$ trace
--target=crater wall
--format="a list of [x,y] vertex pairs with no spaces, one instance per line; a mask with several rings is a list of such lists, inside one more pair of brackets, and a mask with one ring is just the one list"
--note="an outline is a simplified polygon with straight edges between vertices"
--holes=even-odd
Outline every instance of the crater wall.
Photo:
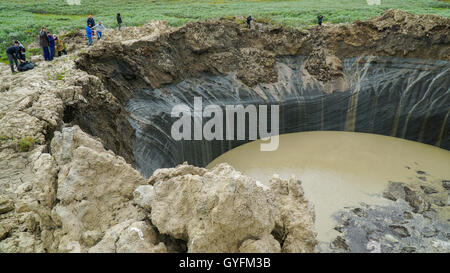
[[[352,58],[343,61],[343,78],[329,86],[316,80],[304,70],[304,57],[285,57],[277,60],[278,81],[270,84],[258,84],[250,88],[237,80],[234,72],[224,76],[204,76],[197,78],[187,79],[175,84],[152,90],[142,90],[130,99],[126,106],[130,123],[135,130],[135,139],[133,150],[136,166],[144,175],[149,176],[157,168],[174,166],[185,161],[196,166],[205,166],[218,156],[231,149],[247,142],[236,140],[195,140],[175,141],[171,135],[171,126],[178,118],[171,118],[172,108],[178,104],[186,104],[193,110],[194,97],[202,97],[203,107],[213,104],[218,105],[225,111],[225,105],[278,105],[280,110],[280,134],[307,131],[329,130],[336,131],[350,131],[372,133],[398,137],[438,146],[446,149],[450,149],[450,139],[448,133],[448,118],[450,99],[450,63],[446,61],[428,61],[413,59],[378,57]],[[203,125],[210,119],[203,118]]]
[[[77,67],[98,77],[113,98],[107,103],[93,101],[81,111],[75,108],[74,121],[78,120],[83,129],[105,140],[105,146],[125,158],[147,176],[159,167],[171,167],[184,161],[202,167],[219,155],[246,142],[242,141],[174,141],[170,135],[170,127],[174,121],[169,115],[174,104],[183,103],[192,106],[195,96],[203,98],[203,106],[210,104],[224,105],[233,104],[278,104],[280,108],[280,133],[322,130],[354,131],[388,135],[417,141],[449,149],[448,121],[449,111],[449,82],[450,38],[447,34],[450,30],[450,19],[432,15],[419,16],[396,10],[389,10],[379,17],[366,21],[300,30],[290,29],[257,23],[253,29],[248,29],[235,21],[222,19],[191,23],[179,28],[172,28],[159,22],[154,22],[139,29],[139,33],[126,34],[120,39],[106,39],[79,56]],[[99,119],[77,119],[77,115],[93,117],[100,108],[113,109],[120,126],[110,126],[113,116],[101,114]]]

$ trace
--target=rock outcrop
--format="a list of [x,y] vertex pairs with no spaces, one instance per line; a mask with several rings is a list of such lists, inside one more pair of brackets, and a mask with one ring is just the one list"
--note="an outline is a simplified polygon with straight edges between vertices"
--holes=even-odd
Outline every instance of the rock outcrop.
[[132,205],[132,193],[137,186],[146,183],[145,179],[130,165],[110,151],[106,151],[101,143],[80,130],[78,126],[65,128],[60,132],[55,132],[51,145],[50,154],[44,151],[45,146],[41,145],[28,154],[23,154],[19,157],[8,157],[11,171],[21,171],[17,176],[17,184],[10,180],[8,186],[3,189],[0,205],[0,220],[2,224],[0,246],[0,252],[84,252],[101,240],[106,231],[120,223],[131,220],[138,221],[144,217],[140,210]]
[[144,221],[133,222],[133,220],[127,220],[116,225],[107,230],[101,241],[89,250],[90,253],[164,253],[168,251],[164,243],[159,241],[157,232],[149,224]]
[[182,165],[172,169],[159,169],[149,180],[154,188],[145,190],[141,187],[137,189],[138,203],[145,209],[151,212],[151,220],[159,232],[187,242],[187,248],[188,252],[300,252],[313,252],[317,243],[314,228],[314,211],[304,196],[301,185],[293,177],[290,181],[283,180],[276,176],[270,181],[270,185],[266,186],[251,178],[243,175],[228,165],[222,164],[210,170],[186,165]]
[[137,186],[146,182],[137,171],[122,158],[109,151],[105,150],[100,142],[93,139],[80,130],[78,126],[65,128],[60,132],[56,132],[51,144],[51,151],[59,168],[56,197],[59,201],[52,211],[52,217],[60,230],[54,232],[61,236],[58,251],[82,251],[86,248],[92,247],[105,231],[115,225],[130,219],[139,220],[139,212],[132,204],[132,193]]
[[[105,158],[102,153],[106,153],[102,143],[85,134],[77,126],[63,132],[67,135],[69,130],[77,136],[73,143],[73,137],[58,139],[65,143],[59,145],[54,136],[60,134],[54,132],[62,129],[64,123],[69,126],[73,119],[73,108],[84,112],[84,117],[94,122],[93,113],[103,106],[102,115],[114,116],[110,112],[120,108],[111,94],[104,89],[102,84],[97,78],[75,68],[74,63],[75,53],[56,59],[53,63],[43,62],[32,70],[12,76],[7,66],[1,65],[0,103],[0,195],[2,202],[0,208],[0,252],[31,252],[84,251],[93,243],[101,239],[104,231],[99,229],[89,230],[90,226],[83,222],[92,220],[76,218],[70,213],[92,215],[92,208],[98,204],[89,203],[94,199],[101,203],[100,207],[110,219],[121,219],[111,211],[106,213],[105,209],[114,210],[118,207],[127,206],[122,201],[114,208],[101,201],[101,193],[90,190],[83,179],[88,177],[78,176],[77,172],[90,176],[80,165],[69,166],[72,159],[79,158],[79,162],[90,164],[80,158],[87,156],[91,160],[103,160],[111,168],[121,164],[137,175],[142,184],[145,180],[133,168],[122,159],[119,164],[118,157],[111,152]],[[118,152],[120,147],[114,147],[120,138],[110,130],[119,126],[110,126],[121,122],[120,117],[102,125],[89,122],[90,126],[109,135],[110,143]],[[97,174],[96,178],[92,176],[91,183],[95,183],[99,180],[108,184],[115,178]],[[86,191],[71,199],[71,193],[78,191],[76,182],[87,186]],[[86,245],[83,240],[73,243],[80,233],[94,239],[86,239]],[[129,194],[127,198],[131,198],[135,180],[131,180]],[[60,197],[66,204],[74,204],[74,209],[62,206]],[[53,139],[55,143],[55,153],[59,148],[58,154],[54,154],[50,143]],[[83,226],[82,230],[71,229],[70,224]],[[105,228],[117,223],[106,224]],[[57,181],[63,175],[65,179]],[[87,211],[75,211],[83,208]],[[67,177],[71,182],[65,183]],[[60,214],[56,213],[57,206]]]

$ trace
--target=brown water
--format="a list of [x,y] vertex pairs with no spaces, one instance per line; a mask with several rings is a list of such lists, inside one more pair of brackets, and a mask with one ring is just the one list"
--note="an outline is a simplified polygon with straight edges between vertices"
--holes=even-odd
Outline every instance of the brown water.
[[397,181],[408,182],[415,178],[415,170],[424,170],[435,177],[450,178],[450,152],[433,146],[391,137],[372,134],[345,132],[317,131],[319,132],[306,132],[281,135],[278,150],[273,152],[260,152],[260,141],[255,141],[234,149],[222,155],[208,165],[208,169],[220,163],[226,162],[245,174],[251,176],[264,183],[268,182],[273,174],[277,173],[283,178],[288,178],[293,174],[301,180],[307,197],[314,205],[316,213],[316,225],[319,240],[327,242],[336,236],[336,231],[332,229],[335,223],[331,216],[335,212],[347,206],[357,205],[362,202],[369,204],[382,204],[388,201],[379,195],[387,185],[388,181]]

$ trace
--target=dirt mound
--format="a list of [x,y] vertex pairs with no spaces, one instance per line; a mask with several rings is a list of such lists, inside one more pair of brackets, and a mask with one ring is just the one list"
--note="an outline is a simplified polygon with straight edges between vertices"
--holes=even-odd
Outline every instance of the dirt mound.
[[305,67],[309,73],[319,80],[325,82],[338,77],[343,77],[342,68],[342,64],[339,58],[335,56],[325,49],[321,48],[313,51],[309,56],[305,63]]
[[60,33],[59,37],[67,47],[67,50],[71,52],[78,50],[84,46],[86,38],[85,35],[82,30],[76,28],[70,31]]
[[317,40],[319,44],[329,49],[340,57],[351,57],[368,55],[385,56],[392,56],[413,58],[450,60],[450,37],[447,35],[450,30],[450,19],[432,15],[415,15],[399,10],[388,10],[380,16],[368,21],[358,21],[353,24],[347,25],[339,25],[328,27],[323,30],[318,32]]

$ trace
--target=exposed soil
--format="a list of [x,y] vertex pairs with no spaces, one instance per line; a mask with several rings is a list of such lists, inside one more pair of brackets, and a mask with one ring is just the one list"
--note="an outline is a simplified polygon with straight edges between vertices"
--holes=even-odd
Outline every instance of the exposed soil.
[[[250,86],[263,82],[273,82],[277,80],[277,74],[274,69],[275,57],[286,55],[296,55],[309,56],[311,65],[307,66],[309,73],[325,81],[339,76],[339,59],[362,56],[391,56],[411,58],[450,60],[450,19],[432,15],[418,16],[396,10],[389,10],[381,16],[368,21],[359,21],[352,24],[343,24],[318,27],[302,31],[276,26],[258,24],[251,30],[232,20],[223,20],[191,23],[179,28],[174,28],[149,25],[126,41],[118,42],[117,37],[107,40],[83,54],[77,61],[77,67],[99,77],[117,98],[126,100],[131,94],[125,90],[151,87],[155,88],[190,77],[197,77],[203,73],[222,74],[232,71],[237,71],[237,77]],[[156,27],[162,30],[160,35],[151,35]]]

